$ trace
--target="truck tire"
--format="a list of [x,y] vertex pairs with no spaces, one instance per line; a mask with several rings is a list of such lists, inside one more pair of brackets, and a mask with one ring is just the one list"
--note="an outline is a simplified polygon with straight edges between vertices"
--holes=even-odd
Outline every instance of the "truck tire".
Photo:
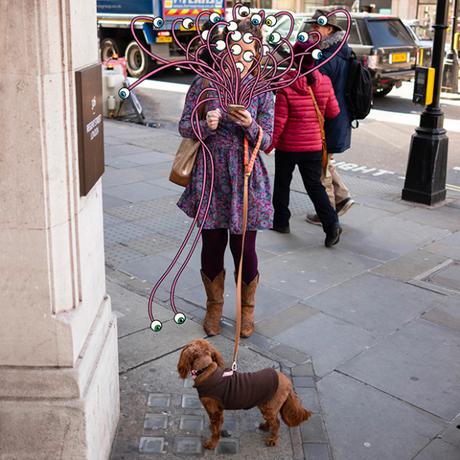
[[117,43],[114,39],[110,38],[106,38],[104,39],[103,39],[100,46],[101,56],[101,61],[104,62],[109,59],[115,54],[119,55],[119,47]]
[[145,75],[153,69],[153,64],[151,59],[139,46],[135,41],[131,41],[126,48],[125,55],[128,73],[130,77],[137,78],[143,77]]

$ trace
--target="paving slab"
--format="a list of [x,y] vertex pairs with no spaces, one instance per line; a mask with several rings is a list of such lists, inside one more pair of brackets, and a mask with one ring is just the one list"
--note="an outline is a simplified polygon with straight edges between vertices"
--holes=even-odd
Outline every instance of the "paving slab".
[[110,168],[113,170],[104,173],[102,180],[103,188],[108,187],[143,181],[147,179],[149,175],[137,167],[127,168],[122,169]]
[[304,248],[267,261],[259,270],[265,283],[284,293],[290,294],[302,299],[309,297],[338,284],[378,265],[378,261],[337,248],[328,249],[324,247],[318,248]]
[[[170,164],[171,156],[166,154],[155,151],[146,151],[143,149],[139,149],[140,152],[135,154],[131,152],[129,155],[119,156],[118,158],[126,160],[136,164],[137,165],[148,165],[165,163]],[[130,149],[138,148],[139,147],[131,146]]]
[[443,441],[439,439],[435,439],[416,456],[415,456],[413,460],[433,460],[437,459],[448,460],[458,460],[460,457],[460,453],[459,448]]
[[113,159],[117,157],[125,157],[124,159],[128,161],[132,161],[127,156],[134,156],[140,154],[148,153],[150,150],[146,148],[141,147],[124,143],[125,144],[111,145],[105,148],[105,154],[106,158]]
[[381,460],[412,459],[432,439],[444,428],[445,424],[435,417],[417,409],[401,400],[338,372],[332,372],[318,382],[318,388],[326,424],[335,460]]
[[129,205],[129,201],[119,198],[103,193],[103,197],[102,199],[104,212],[112,208],[124,206]]
[[306,353],[312,357],[315,369],[317,375],[321,377],[330,372],[342,363],[348,361],[367,347],[370,347],[376,340],[374,336],[361,328],[349,323],[322,313],[318,313],[279,334],[275,335],[273,338],[282,343],[298,349]]
[[117,186],[105,187],[105,194],[128,201],[133,203],[143,201],[151,200],[158,197],[158,198],[168,196],[175,195],[175,192],[162,187],[149,184],[145,182],[138,182],[131,184],[126,184]]
[[307,305],[323,312],[351,323],[379,337],[387,335],[393,332],[409,321],[417,317],[427,310],[437,305],[443,300],[444,296],[398,281],[386,278],[382,276],[365,273],[349,280],[320,294],[303,301]]
[[445,256],[434,254],[428,250],[417,249],[402,256],[387,262],[371,270],[372,272],[377,273],[396,280],[408,281],[422,274],[434,269],[439,265],[449,259]]
[[460,413],[455,419],[450,422],[448,426],[439,436],[442,440],[456,447],[460,452]]
[[452,209],[446,206],[440,206],[432,209],[429,207],[415,207],[412,209],[399,214],[398,217],[411,222],[418,222],[422,224],[449,230],[455,232],[460,230],[460,213],[456,212],[452,212]]
[[393,334],[381,340],[372,347],[349,361],[339,366],[338,370],[403,400],[445,419],[450,420],[460,412],[460,362],[458,358],[460,354],[460,333],[428,322],[420,319],[416,319]]
[[440,269],[432,274],[427,278],[425,280],[435,285],[459,292],[460,292],[460,263],[453,262]]
[[428,243],[447,235],[449,231],[402,219],[398,216],[391,216],[368,222],[363,224],[361,228],[353,228],[353,231],[343,233],[339,244],[341,249],[346,249],[356,254],[360,254],[383,261],[387,261],[403,255],[420,247]]
[[460,260],[460,232],[456,232],[448,236],[433,243],[431,243],[424,247],[426,251],[453,259]]
[[456,296],[445,296],[438,305],[422,314],[421,317],[425,320],[438,325],[449,328],[457,332],[460,332],[460,296],[456,295]]
[[[147,256],[141,259],[121,265],[119,270],[134,276],[151,284],[152,286],[158,282],[170,264],[171,260],[161,255],[155,255],[151,256]],[[176,293],[178,297],[186,297],[189,290],[202,284],[200,273],[189,267],[182,274],[177,284]],[[169,299],[169,291],[177,271],[176,267],[165,279],[161,286],[161,290],[158,293],[160,299],[163,300]]]

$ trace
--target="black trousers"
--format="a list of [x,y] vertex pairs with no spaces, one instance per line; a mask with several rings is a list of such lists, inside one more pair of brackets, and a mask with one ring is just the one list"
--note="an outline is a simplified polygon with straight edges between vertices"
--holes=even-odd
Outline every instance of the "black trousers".
[[338,217],[336,211],[331,205],[326,191],[321,182],[321,177],[322,167],[321,160],[322,152],[287,152],[275,150],[275,174],[273,200],[274,212],[274,226],[288,226],[291,215],[289,210],[290,188],[293,173],[296,165],[298,166],[305,188],[313,204],[317,214],[323,226],[323,230],[327,233],[338,223]]

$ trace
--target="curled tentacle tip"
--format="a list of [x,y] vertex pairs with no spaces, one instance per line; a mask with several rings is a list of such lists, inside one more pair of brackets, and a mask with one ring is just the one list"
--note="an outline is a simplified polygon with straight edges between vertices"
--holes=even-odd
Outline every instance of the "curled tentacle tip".
[[159,17],[155,17],[153,21],[153,26],[156,28],[160,28],[164,25],[164,21],[163,18]]
[[118,96],[119,94],[120,99],[125,100],[129,97],[130,93],[130,90],[128,88],[124,87],[118,91]]
[[237,23],[234,21],[230,21],[227,26],[227,29],[230,31],[236,31],[237,29]]
[[186,30],[191,29],[194,23],[194,22],[191,18],[187,17],[182,20],[182,25]]
[[322,51],[318,49],[316,49],[312,51],[312,57],[316,60],[320,59],[323,55]]
[[328,21],[328,18],[326,16],[322,15],[318,17],[317,20],[318,25],[323,26],[327,25]]
[[157,320],[153,320],[150,326],[150,327],[153,332],[157,332],[161,331],[162,327],[162,325],[161,321]]
[[184,313],[179,312],[175,314],[174,319],[175,322],[180,325],[184,323],[186,321],[186,317]]

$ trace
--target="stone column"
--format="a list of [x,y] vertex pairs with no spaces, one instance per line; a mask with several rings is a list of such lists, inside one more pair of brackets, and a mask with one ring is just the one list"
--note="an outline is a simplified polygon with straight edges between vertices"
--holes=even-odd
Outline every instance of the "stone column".
[[0,459],[89,459],[100,460],[108,457],[119,414],[119,396],[116,322],[106,293],[104,259],[102,197],[100,180],[86,197],[79,197],[79,185],[75,85],[74,70],[98,62],[96,11],[96,0],[0,0],[0,27],[2,39],[0,56],[0,243]]

